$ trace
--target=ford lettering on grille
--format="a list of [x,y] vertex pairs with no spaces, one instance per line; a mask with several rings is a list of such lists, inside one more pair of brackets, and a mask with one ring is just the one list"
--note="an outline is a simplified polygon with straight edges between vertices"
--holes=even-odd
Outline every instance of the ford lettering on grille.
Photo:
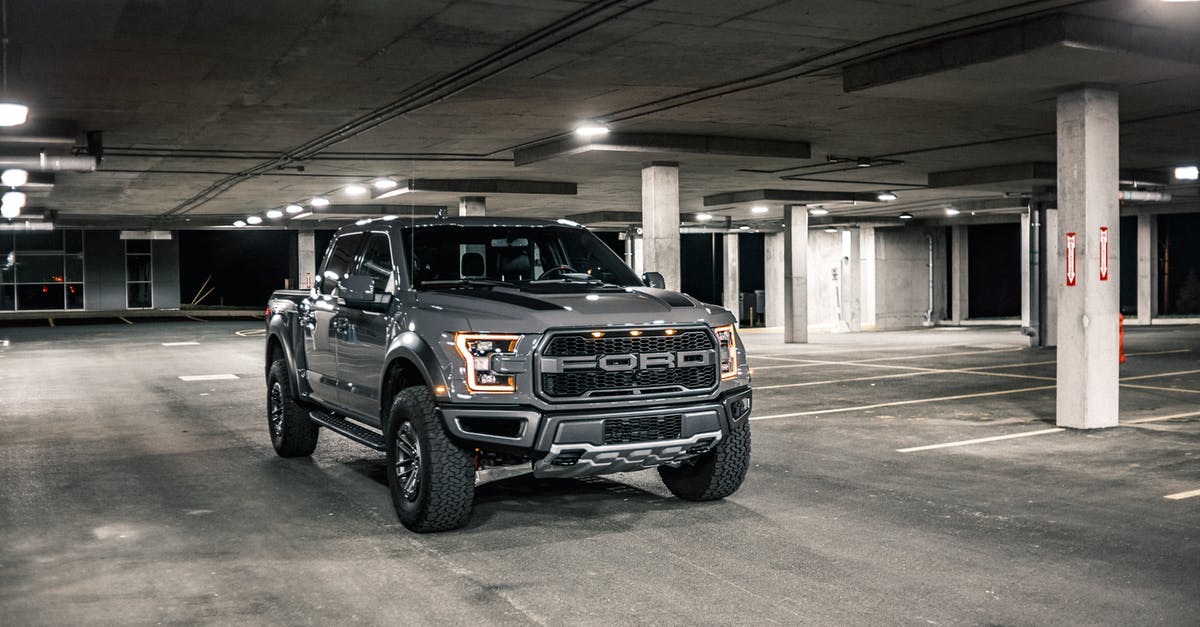
[[550,333],[538,362],[538,390],[545,396],[557,399],[593,399],[655,394],[659,395],[709,391],[717,382],[716,344],[708,330],[692,328],[679,330],[669,334],[661,329],[646,329],[630,335],[626,330],[610,332],[598,337],[589,332],[567,331]]

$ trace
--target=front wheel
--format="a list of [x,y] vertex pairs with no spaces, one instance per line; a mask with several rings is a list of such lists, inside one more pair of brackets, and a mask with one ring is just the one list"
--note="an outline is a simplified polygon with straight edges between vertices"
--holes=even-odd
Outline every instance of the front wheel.
[[452,530],[465,526],[470,518],[474,496],[475,474],[474,459],[470,451],[464,450],[450,440],[436,414],[432,395],[426,386],[404,388],[394,399],[389,417],[386,445],[389,489],[400,522],[411,531],[422,533]]
[[268,395],[267,399],[268,419],[268,426],[272,444],[278,455],[282,457],[301,457],[311,455],[317,444],[319,433],[319,427],[309,419],[307,412],[297,403],[292,394],[287,363],[280,358],[272,363],[267,381]]
[[658,471],[668,490],[678,498],[693,501],[708,501],[722,499],[736,492],[742,484],[749,466],[750,452],[750,436],[749,421],[745,419],[732,427],[729,436],[720,441],[712,451],[684,461],[678,466],[659,466]]

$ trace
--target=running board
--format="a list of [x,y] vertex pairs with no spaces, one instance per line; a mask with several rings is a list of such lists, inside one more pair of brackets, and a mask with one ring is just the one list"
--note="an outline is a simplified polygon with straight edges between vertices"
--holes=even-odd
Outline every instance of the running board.
[[312,411],[309,416],[312,421],[358,443],[378,451],[385,451],[384,436],[352,422],[337,416],[317,411]]

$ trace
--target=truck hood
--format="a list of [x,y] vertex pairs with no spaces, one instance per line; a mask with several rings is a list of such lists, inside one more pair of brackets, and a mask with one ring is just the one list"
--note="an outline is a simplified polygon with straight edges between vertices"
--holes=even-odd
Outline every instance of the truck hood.
[[649,325],[706,323],[715,326],[734,323],[734,316],[721,306],[705,304],[678,292],[649,288],[629,288],[570,293],[545,293],[502,287],[473,287],[440,291],[421,291],[417,297],[417,307],[430,313],[439,312],[447,318],[465,318],[472,331],[521,333],[540,333],[551,327],[596,327],[612,325]]

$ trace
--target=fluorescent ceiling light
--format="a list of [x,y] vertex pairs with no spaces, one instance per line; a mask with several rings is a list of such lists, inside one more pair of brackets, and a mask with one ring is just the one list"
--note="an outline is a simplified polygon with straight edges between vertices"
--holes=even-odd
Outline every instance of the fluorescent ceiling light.
[[250,216],[245,219],[245,222],[251,225],[256,225],[262,223],[262,218],[258,216]]
[[324,207],[329,205],[330,201],[326,198],[319,196],[311,198],[310,205],[314,207]]
[[16,191],[9,191],[4,194],[0,203],[6,206],[11,205],[19,208],[25,206],[27,198],[24,193]]
[[285,207],[286,213],[291,214],[299,214],[304,210],[302,206],[297,204],[290,204]]
[[751,208],[753,213],[765,213],[769,211],[769,207],[761,205],[756,205]]
[[1194,165],[1189,166],[1181,166],[1174,168],[1174,177],[1179,180],[1197,180],[1200,176],[1200,168]]
[[343,190],[346,194],[355,196],[364,194],[368,191],[365,187],[355,184],[347,185]]
[[579,125],[575,128],[575,132],[578,136],[585,137],[591,137],[605,135],[609,133],[609,129],[607,125],[601,123],[587,122]]
[[244,227],[246,226],[246,222],[242,220],[237,220],[232,223],[236,227]]
[[0,126],[14,126],[23,124],[27,121],[29,109],[24,105],[13,103],[0,103]]
[[899,215],[899,219],[904,220],[910,220],[914,218],[913,214],[905,212]]
[[960,214],[959,210],[952,207],[945,208],[945,215],[953,217]]
[[828,210],[821,207],[813,207],[809,209],[810,215],[815,216],[826,216],[829,212]]
[[277,219],[283,216],[283,211],[276,209],[271,209],[266,212],[266,217],[270,219]]
[[380,178],[373,182],[374,187],[381,190],[385,190],[395,188],[398,184],[397,180],[390,178]]
[[28,171],[21,169],[6,169],[0,176],[0,181],[4,186],[13,187],[19,187],[25,185],[28,181]]
[[898,197],[896,194],[890,191],[885,191],[878,194],[877,197],[878,200],[884,202],[888,202],[896,200]]
[[714,218],[711,214],[707,213],[697,213],[694,218],[698,221],[705,222],[710,221]]

